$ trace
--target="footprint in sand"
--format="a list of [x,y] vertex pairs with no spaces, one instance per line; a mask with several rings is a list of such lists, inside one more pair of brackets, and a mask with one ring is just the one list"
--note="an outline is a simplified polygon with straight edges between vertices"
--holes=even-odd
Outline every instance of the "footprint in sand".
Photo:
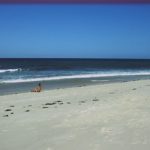
[[54,102],[57,103],[60,105],[64,104],[63,103],[63,101],[59,100]]
[[115,94],[115,92],[111,92],[108,94]]
[[43,106],[45,107],[41,107],[44,109],[49,108],[47,107]]
[[79,103],[85,103],[85,101],[79,101]]
[[94,97],[93,101],[99,101],[99,99],[95,98]]
[[63,101],[59,100],[55,102],[60,103]]
[[61,105],[64,103],[62,102],[57,103],[60,105]]

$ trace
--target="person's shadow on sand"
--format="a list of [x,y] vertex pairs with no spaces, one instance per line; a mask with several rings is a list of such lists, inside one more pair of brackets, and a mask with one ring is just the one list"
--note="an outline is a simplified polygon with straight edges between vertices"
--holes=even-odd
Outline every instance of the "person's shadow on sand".
[[40,82],[38,85],[38,86],[31,90],[31,92],[41,92],[42,90],[42,86]]

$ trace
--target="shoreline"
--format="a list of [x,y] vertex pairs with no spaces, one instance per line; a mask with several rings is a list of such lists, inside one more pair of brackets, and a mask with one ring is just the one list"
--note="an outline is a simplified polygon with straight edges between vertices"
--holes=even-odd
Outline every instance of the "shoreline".
[[23,93],[10,95],[0,96],[0,120],[1,118],[0,127],[0,144],[2,149],[7,150],[35,150],[71,150],[81,149],[92,150],[90,149],[99,150],[99,149],[106,150],[112,150],[117,149],[128,150],[132,149],[141,150],[141,149],[148,150],[150,143],[150,120],[148,119],[150,116],[150,102],[149,100],[150,80],[139,80],[137,81],[124,82],[95,85],[89,85],[81,87],[76,87],[60,89],[56,89],[40,92],[42,93]]
[[[138,80],[149,80],[150,78],[148,75],[143,76],[143,75],[139,76],[126,76],[108,77],[89,78],[81,79],[67,79],[63,80],[45,81],[41,81],[42,85],[43,85],[44,91],[46,91],[56,89],[62,89],[67,88],[78,87],[92,85],[107,84],[123,82],[128,82]],[[28,82],[26,83],[13,83],[5,84],[7,83],[0,84],[0,96],[15,94],[30,92],[39,82]]]

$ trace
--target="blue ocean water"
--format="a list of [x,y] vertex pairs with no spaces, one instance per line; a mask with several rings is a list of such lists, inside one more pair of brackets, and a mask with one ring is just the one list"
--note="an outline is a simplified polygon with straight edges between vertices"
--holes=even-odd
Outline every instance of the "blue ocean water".
[[150,73],[150,60],[128,59],[0,59],[0,95],[16,92],[27,91],[33,86],[33,83],[40,82],[44,82],[46,88],[50,87],[54,87],[59,88],[60,86],[67,85],[78,84],[85,83],[83,84],[99,81],[107,80],[112,81],[120,80],[122,78],[123,80],[128,79],[135,78],[149,77]]
[[150,75],[150,60],[134,60],[128,59],[124,60],[110,59],[0,59],[0,83],[15,83],[39,81],[58,80],[68,79],[83,78],[105,77],[120,76],[142,75]]

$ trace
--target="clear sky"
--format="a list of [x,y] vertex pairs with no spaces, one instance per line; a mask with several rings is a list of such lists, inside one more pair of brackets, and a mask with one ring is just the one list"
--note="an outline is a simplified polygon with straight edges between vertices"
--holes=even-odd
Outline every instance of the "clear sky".
[[0,57],[31,57],[70,58],[68,57],[75,58],[150,58],[150,5],[106,5],[60,5],[0,5]]

